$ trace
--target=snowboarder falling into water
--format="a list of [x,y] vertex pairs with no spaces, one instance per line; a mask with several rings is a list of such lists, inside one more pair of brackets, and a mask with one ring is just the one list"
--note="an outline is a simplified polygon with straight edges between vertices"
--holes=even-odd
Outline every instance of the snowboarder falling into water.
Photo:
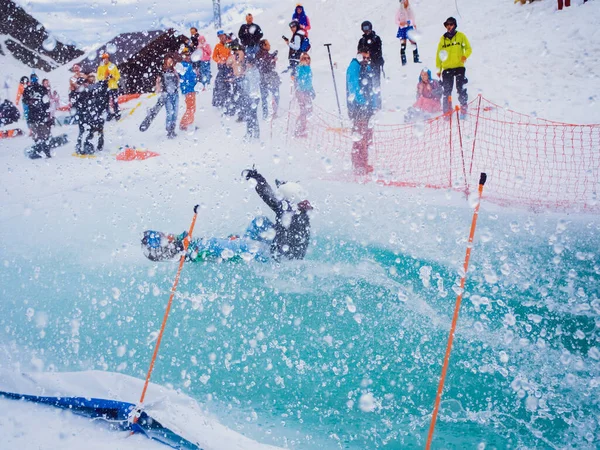
[[[262,175],[254,169],[248,169],[241,173],[245,178],[256,182],[255,189],[259,196],[275,213],[275,224],[265,216],[256,217],[247,228],[243,236],[231,236],[227,238],[195,238],[190,241],[185,257],[190,261],[203,261],[209,259],[237,259],[267,261],[296,260],[304,259],[310,242],[311,227],[308,212],[313,209],[306,197],[306,192],[298,183],[275,181],[278,189],[274,190]],[[170,260],[181,254],[184,248],[183,240],[187,237],[187,232],[177,235],[171,235],[155,231],[147,230],[142,239],[142,249],[146,257],[154,261]]]

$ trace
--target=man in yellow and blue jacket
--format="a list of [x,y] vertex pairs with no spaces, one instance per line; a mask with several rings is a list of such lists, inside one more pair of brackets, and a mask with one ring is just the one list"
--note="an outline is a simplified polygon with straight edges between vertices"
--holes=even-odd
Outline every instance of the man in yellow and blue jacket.
[[451,110],[452,106],[450,98],[452,91],[455,77],[458,95],[458,99],[461,106],[461,115],[466,115],[466,111],[468,99],[467,90],[465,86],[468,81],[465,75],[466,70],[464,65],[467,59],[472,54],[472,49],[466,36],[461,32],[457,32],[457,22],[454,17],[450,17],[443,23],[447,31],[441,38],[437,48],[436,59],[437,75],[442,77],[442,83],[444,92],[443,107],[443,112],[446,113]]
[[[120,121],[120,112],[118,102],[118,92],[120,73],[116,65],[109,60],[109,55],[105,52],[102,56],[102,62],[97,70],[96,79],[98,81],[107,81],[108,85],[108,101],[107,116],[106,120],[109,121],[113,118]],[[112,103],[113,113],[110,112],[110,106]]]

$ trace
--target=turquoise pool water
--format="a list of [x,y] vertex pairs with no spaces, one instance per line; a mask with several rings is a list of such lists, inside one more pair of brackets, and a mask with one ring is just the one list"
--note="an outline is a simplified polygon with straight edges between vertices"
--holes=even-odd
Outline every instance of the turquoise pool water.
[[[200,401],[227,425],[262,442],[302,449],[424,448],[459,278],[456,267],[410,256],[379,246],[364,246],[349,236],[320,233],[306,261],[286,264],[204,263],[186,264],[152,379],[155,383],[172,385]],[[473,255],[434,442],[434,448],[595,448],[599,445],[600,349],[600,273],[598,228],[592,225],[536,238],[504,236],[478,239]],[[139,264],[116,266],[71,264],[68,258],[51,260],[26,256],[7,257],[0,275],[0,341],[14,360],[45,370],[67,371],[97,369],[144,377],[177,267],[176,263],[154,264],[140,259]]]

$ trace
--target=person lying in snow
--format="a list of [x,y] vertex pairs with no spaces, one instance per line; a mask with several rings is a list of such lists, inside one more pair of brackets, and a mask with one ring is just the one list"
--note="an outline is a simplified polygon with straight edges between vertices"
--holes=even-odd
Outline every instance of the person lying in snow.
[[[255,189],[263,201],[276,213],[275,224],[265,216],[255,217],[242,236],[233,235],[226,238],[191,238],[185,255],[187,260],[195,262],[213,259],[237,259],[265,261],[272,259],[278,261],[283,259],[292,260],[304,259],[310,240],[310,220],[307,212],[313,209],[309,201],[305,199],[306,193],[298,183],[276,181],[277,189],[273,189],[262,175],[254,169],[247,169],[242,174],[247,180],[254,179],[256,183]],[[175,258],[185,250],[184,241],[188,234],[184,232],[179,235],[166,234],[161,232],[149,230],[144,232],[142,240],[142,249],[146,257],[153,261],[161,261]]]

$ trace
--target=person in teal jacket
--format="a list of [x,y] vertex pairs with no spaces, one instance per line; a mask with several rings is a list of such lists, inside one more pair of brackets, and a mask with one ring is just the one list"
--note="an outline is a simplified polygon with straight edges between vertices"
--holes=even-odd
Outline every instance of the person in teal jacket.
[[378,102],[374,79],[374,72],[371,65],[369,48],[359,44],[357,56],[350,63],[346,75],[347,101],[348,114],[353,123],[353,134],[360,136],[360,140],[354,141],[351,155],[354,172],[358,175],[367,175],[373,171],[373,167],[368,164],[368,148],[372,140],[372,128],[369,128],[369,122],[377,108]]
[[472,53],[472,49],[466,36],[461,32],[457,31],[457,22],[454,17],[450,17],[443,23],[447,31],[441,38],[437,48],[436,59],[437,75],[442,78],[442,83],[444,91],[443,106],[443,112],[446,113],[450,111],[452,107],[450,96],[453,88],[454,80],[456,77],[456,87],[458,95],[458,99],[461,106],[461,115],[466,115],[468,98],[467,90],[465,86],[468,81],[465,75],[466,72],[465,63],[467,59]]
[[313,79],[311,67],[310,65],[311,59],[308,53],[302,53],[297,67],[296,80],[296,98],[300,108],[300,112],[295,132],[295,137],[307,137],[307,122],[308,118],[312,112],[312,100],[316,97],[313,85]]
[[196,95],[195,88],[197,81],[197,77],[196,72],[191,61],[191,56],[188,48],[183,48],[182,53],[183,60],[181,62],[182,69],[180,69],[180,88],[185,100],[186,110],[180,122],[180,129],[185,132],[189,128],[193,129],[196,107]]

